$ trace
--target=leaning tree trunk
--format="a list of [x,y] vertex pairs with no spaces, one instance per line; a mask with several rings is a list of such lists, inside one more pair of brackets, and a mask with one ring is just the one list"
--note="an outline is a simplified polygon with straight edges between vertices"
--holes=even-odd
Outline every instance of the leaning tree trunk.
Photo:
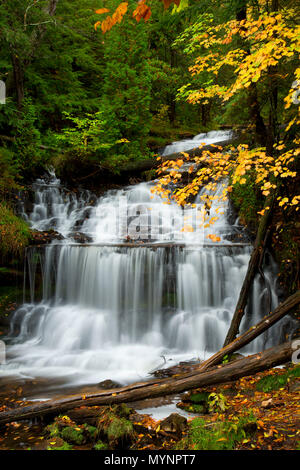
[[216,368],[201,373],[184,374],[180,376],[161,380],[134,384],[122,388],[91,395],[81,396],[75,396],[62,399],[52,400],[0,413],[0,425],[4,425],[8,423],[48,415],[55,416],[81,406],[89,406],[110,405],[120,403],[126,403],[177,393],[196,388],[213,385],[239,379],[244,376],[252,375],[256,373],[285,363],[290,361],[293,353],[292,342],[287,342],[257,354],[246,357],[225,365],[221,365]]
[[265,239],[269,224],[269,220],[271,216],[274,199],[274,194],[268,196],[264,206],[265,212],[261,219],[258,229],[253,251],[250,258],[246,275],[240,293],[234,314],[224,343],[224,347],[226,346],[234,340],[239,331],[240,324],[243,317],[249,294],[253,281],[259,267],[259,264],[266,244]]
[[255,325],[249,328],[246,332],[229,344],[221,349],[207,360],[200,364],[198,368],[199,371],[204,371],[221,362],[224,356],[232,353],[240,349],[252,341],[276,323],[291,311],[296,306],[300,303],[300,290],[289,297],[272,312]]

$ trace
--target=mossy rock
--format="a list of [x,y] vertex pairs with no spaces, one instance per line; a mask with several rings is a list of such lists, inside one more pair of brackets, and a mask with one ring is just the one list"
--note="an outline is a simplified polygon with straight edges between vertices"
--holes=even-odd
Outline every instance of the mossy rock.
[[195,404],[183,402],[181,402],[177,404],[177,407],[191,413],[198,414],[208,414],[208,405],[206,404]]
[[177,402],[177,407],[183,409],[188,412],[200,414],[207,414],[209,411],[209,393],[207,392],[199,392],[197,393],[191,393],[187,394],[182,397],[182,402],[178,403]]
[[265,393],[268,393],[275,390],[286,387],[292,379],[300,377],[300,366],[298,365],[291,368],[286,371],[286,372],[282,374],[268,375],[262,378],[258,381],[256,385],[256,389]]
[[76,428],[69,426],[71,427],[65,427],[61,432],[61,436],[63,440],[70,444],[79,445],[85,444],[86,442],[86,438],[84,435],[83,430],[79,428],[75,429]]
[[172,413],[172,414],[160,422],[160,428],[164,431],[169,433],[173,433],[180,434],[186,430],[187,426],[187,419],[184,417],[176,413]]
[[131,444],[135,437],[135,433],[132,422],[128,419],[130,415],[134,410],[129,408],[124,404],[119,405],[114,405],[111,407],[106,407],[102,410],[101,415],[98,421],[98,430],[99,434],[103,439],[109,443],[109,447],[115,448],[118,447],[125,447]]
[[197,393],[191,394],[189,398],[191,402],[197,404],[208,403],[209,397],[210,394],[207,392],[201,392]]
[[96,427],[88,425],[89,424],[78,425],[67,416],[60,417],[56,418],[54,422],[46,427],[46,431],[50,436],[50,437],[55,439],[60,438],[64,441],[70,444],[75,445],[82,445],[88,442],[95,442],[97,438],[98,434],[98,430]]
[[83,426],[83,430],[85,435],[89,441],[95,441],[98,435],[98,430],[95,426],[87,425],[89,424],[84,424]]
[[100,451],[103,450],[107,450],[109,449],[108,445],[100,440],[94,445],[94,450]]
[[47,448],[47,450],[72,450],[73,446],[65,441],[59,437],[58,437],[54,439],[55,440],[50,439],[49,445]]

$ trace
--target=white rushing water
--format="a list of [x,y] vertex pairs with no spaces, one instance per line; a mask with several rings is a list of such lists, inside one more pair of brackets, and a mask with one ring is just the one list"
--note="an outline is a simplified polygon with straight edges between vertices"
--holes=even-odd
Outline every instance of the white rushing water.
[[200,146],[204,144],[207,145],[214,144],[217,142],[221,142],[226,141],[232,137],[233,133],[231,130],[225,130],[223,131],[213,131],[206,133],[201,133],[197,135],[191,139],[187,139],[176,142],[166,146],[162,154],[163,156],[169,155],[173,153],[185,151],[193,149]]
[[[143,183],[117,191],[109,191],[95,202],[87,191],[76,195],[66,192],[53,173],[49,181],[39,180],[35,186],[35,203],[27,218],[36,229],[43,230],[54,228],[66,237],[64,241],[41,248],[29,248],[27,255],[26,283],[30,286],[31,298],[15,313],[11,323],[7,364],[1,368],[1,375],[16,374],[27,377],[47,377],[62,378],[66,384],[95,383],[111,378],[123,383],[140,379],[156,368],[173,364],[184,359],[203,359],[222,346],[246,271],[251,249],[249,244],[233,243],[229,240],[245,240],[242,228],[228,221],[229,207],[228,202],[213,203],[209,215],[219,217],[213,227],[199,227],[199,215],[207,215],[199,196],[195,208],[184,211],[175,204],[164,204],[159,196],[153,196],[151,192],[152,183]],[[265,269],[265,279],[256,278],[244,325],[253,324],[265,313],[278,302],[275,290],[274,266],[270,263]],[[251,344],[249,351],[259,350],[274,341],[272,332]],[[76,245],[71,236],[76,229],[90,237],[92,241],[87,245]],[[43,289],[40,302],[36,293],[38,271],[42,273]],[[213,243],[209,237],[212,232],[220,238],[220,243]],[[193,227],[193,231],[181,231],[186,224]],[[224,136],[218,138],[215,133],[214,140],[224,140]],[[134,241],[130,247],[121,244]]]

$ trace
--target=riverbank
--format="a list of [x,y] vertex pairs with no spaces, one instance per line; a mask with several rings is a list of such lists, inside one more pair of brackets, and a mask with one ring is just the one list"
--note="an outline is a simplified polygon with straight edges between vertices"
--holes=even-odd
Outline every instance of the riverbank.
[[[174,416],[159,421],[140,411],[142,404],[135,408],[135,403],[130,403],[128,407],[117,405],[110,407],[82,407],[48,422],[29,422],[12,423],[3,427],[0,439],[0,450],[116,450],[122,448],[122,450],[223,450],[227,449],[246,450],[299,450],[300,443],[299,416],[300,367],[290,364],[285,367],[271,370],[214,387],[206,387],[181,395],[178,411],[180,415],[182,407],[195,414],[190,418]],[[0,400],[0,410],[4,411],[29,404],[21,399],[22,391],[19,387],[6,397],[1,393]],[[210,397],[212,406],[204,412],[195,413],[197,407],[204,397]],[[112,425],[114,430],[113,436],[109,433]],[[152,406],[158,405],[153,401]]]

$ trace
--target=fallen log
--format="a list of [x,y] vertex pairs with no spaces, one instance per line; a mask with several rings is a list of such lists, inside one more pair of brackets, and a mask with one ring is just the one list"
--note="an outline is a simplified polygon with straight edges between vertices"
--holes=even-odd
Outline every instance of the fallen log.
[[231,354],[248,344],[290,312],[294,307],[300,304],[300,290],[289,297],[272,312],[255,325],[251,327],[244,333],[205,361],[198,366],[198,371],[204,371],[221,362],[224,356]]
[[258,229],[254,246],[249,262],[247,271],[240,293],[239,297],[231,323],[231,324],[224,342],[224,347],[232,342],[238,334],[241,321],[243,317],[249,294],[254,278],[258,270],[259,265],[265,246],[264,242],[269,225],[269,220],[272,213],[272,209],[274,201],[274,196],[272,193],[267,199],[264,206],[265,212],[261,219]]
[[0,426],[12,422],[30,419],[47,415],[55,416],[61,413],[65,413],[69,410],[83,406],[107,405],[119,403],[125,403],[177,393],[196,388],[213,385],[239,379],[244,376],[252,375],[256,373],[287,362],[291,359],[293,352],[291,341],[269,349],[263,352],[246,357],[225,365],[221,365],[211,370],[204,372],[195,372],[191,374],[187,374],[177,377],[149,382],[140,383],[96,394],[83,396],[73,396],[66,398],[58,399],[23,407],[9,411],[0,413]]

